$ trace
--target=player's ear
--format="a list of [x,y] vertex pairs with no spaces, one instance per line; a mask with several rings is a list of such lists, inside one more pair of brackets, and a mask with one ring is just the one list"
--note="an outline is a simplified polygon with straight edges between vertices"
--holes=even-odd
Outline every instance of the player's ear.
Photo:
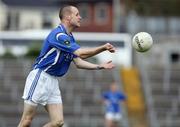
[[70,15],[66,15],[64,18],[65,20],[69,22],[71,18],[71,16]]
[[68,22],[69,21],[71,20],[71,16],[69,14],[67,17]]

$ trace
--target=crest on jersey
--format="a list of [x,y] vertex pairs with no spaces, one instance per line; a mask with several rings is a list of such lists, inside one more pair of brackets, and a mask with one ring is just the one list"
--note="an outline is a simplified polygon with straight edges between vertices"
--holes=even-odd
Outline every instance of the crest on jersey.
[[66,40],[65,42],[64,40],[64,44],[69,47],[70,47],[70,42]]

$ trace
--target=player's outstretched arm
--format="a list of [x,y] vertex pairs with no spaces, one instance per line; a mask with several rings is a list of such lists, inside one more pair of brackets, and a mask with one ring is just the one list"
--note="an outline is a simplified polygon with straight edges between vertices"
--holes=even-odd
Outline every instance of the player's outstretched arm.
[[115,51],[115,48],[112,44],[108,43],[105,44],[97,47],[89,48],[81,48],[75,51],[74,54],[75,54],[81,58],[84,59],[91,57],[100,53],[107,50],[112,53],[116,52]]
[[111,62],[113,61],[109,61],[105,63],[104,63],[97,65],[99,64],[94,64],[86,61],[78,57],[76,59],[75,57],[73,61],[77,68],[81,69],[94,70],[107,69],[111,69],[115,67],[113,63]]

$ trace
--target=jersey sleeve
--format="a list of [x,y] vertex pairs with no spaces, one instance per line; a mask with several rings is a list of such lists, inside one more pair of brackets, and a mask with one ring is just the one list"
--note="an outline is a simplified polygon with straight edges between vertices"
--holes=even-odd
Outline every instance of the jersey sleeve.
[[108,95],[107,92],[104,92],[102,95],[103,99],[106,99],[104,100],[108,99]]
[[126,100],[126,97],[123,93],[119,92],[118,96],[119,100]]
[[71,42],[69,36],[64,33],[58,33],[57,35],[56,33],[54,40],[53,38],[53,42],[51,38],[50,39],[49,43],[54,47],[55,47],[61,50],[72,53],[79,48],[81,47],[76,43],[75,42]]

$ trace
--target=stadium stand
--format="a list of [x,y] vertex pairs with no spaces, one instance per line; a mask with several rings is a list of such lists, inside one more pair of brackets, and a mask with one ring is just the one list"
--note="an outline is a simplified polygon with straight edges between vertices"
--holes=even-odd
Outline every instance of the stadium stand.
[[180,81],[180,65],[179,63],[180,61],[176,59],[175,63],[171,58],[172,53],[175,52],[180,55],[178,48],[177,50],[176,45],[175,43],[167,45],[157,44],[149,53],[145,54],[138,54],[137,57],[138,65],[141,72],[142,81],[147,107],[147,113],[149,121],[149,126],[152,127],[179,127],[180,123],[179,118],[180,120],[180,111],[179,113],[180,103],[179,99],[180,95],[180,89],[179,85]]
[[142,87],[141,81],[140,74],[138,70],[138,68],[134,67],[130,67],[132,68],[121,68],[121,79],[124,89],[125,92],[128,97],[127,100],[127,106],[129,122],[132,127],[137,127],[142,126],[146,127],[147,125],[146,120],[147,122],[145,115],[145,105],[143,91],[141,85]]
[[[142,54],[137,52],[132,55],[135,63],[138,74],[132,69],[124,76],[128,79],[124,82],[130,82],[129,77],[131,78],[132,82],[138,82],[135,88],[142,89],[143,93],[139,96],[137,91],[137,97],[140,98],[144,95],[143,99],[145,99],[145,113],[146,113],[149,126],[137,126],[140,127],[179,127],[180,123],[180,86],[179,88],[180,80],[180,56],[179,43],[180,38],[174,39],[176,38],[171,39],[164,36],[158,40],[154,36],[155,43],[150,51]],[[119,81],[121,89],[124,87],[122,83],[123,78],[119,71],[119,67],[112,71],[93,71],[77,70],[73,65],[68,73],[61,81],[61,88],[64,105],[64,111],[66,126],[69,127],[104,127],[103,110],[103,106],[100,100],[102,91],[108,89],[108,84],[114,80]],[[21,98],[26,77],[31,68],[33,61],[27,58],[9,59],[2,58],[0,61],[0,127],[14,127],[18,124],[22,111],[22,105],[23,101]],[[38,109],[37,116],[32,123],[32,127],[41,127],[48,119],[47,115],[44,109],[42,107]],[[129,120],[131,120],[127,111],[128,106],[123,108],[124,118],[122,125],[122,127],[134,127]],[[134,100],[138,107],[143,105],[142,100],[138,102]],[[128,91],[133,91],[130,83],[128,87]],[[173,43],[177,40],[177,44]]]

